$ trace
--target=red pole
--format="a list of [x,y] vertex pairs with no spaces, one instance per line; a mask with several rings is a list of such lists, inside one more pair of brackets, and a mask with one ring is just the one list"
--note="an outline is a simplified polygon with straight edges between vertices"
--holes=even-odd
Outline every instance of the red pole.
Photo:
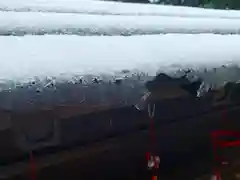
[[160,160],[158,156],[154,153],[156,153],[156,142],[157,144],[156,138],[156,134],[154,128],[154,120],[155,108],[155,104],[153,104],[153,108],[151,111],[151,107],[149,103],[148,105],[148,109],[149,121],[149,126],[150,136],[151,148],[150,146],[151,151],[146,154],[148,161],[150,161],[151,167],[153,162],[153,166],[151,170],[153,171],[152,180],[157,180],[157,171],[159,167]]
[[34,152],[30,151],[30,166],[31,180],[36,180],[37,179],[36,176],[35,162],[34,161],[33,153]]
[[[217,142],[216,137],[217,139],[217,134],[213,132],[211,135],[212,142],[213,148],[213,154],[214,162],[214,166],[218,166],[217,165],[219,159],[217,153]],[[220,180],[220,175],[218,167],[214,167],[214,173],[216,177],[216,180]]]
[[[218,157],[217,152],[218,143],[217,140],[217,134],[214,134],[213,132],[212,137],[213,146],[214,160],[216,164],[219,160],[220,161],[222,160]],[[223,111],[222,116],[223,122],[227,121],[227,105],[226,105]],[[218,167],[216,168],[215,169],[216,180],[220,180],[220,173]],[[221,161],[220,163],[222,163]]]

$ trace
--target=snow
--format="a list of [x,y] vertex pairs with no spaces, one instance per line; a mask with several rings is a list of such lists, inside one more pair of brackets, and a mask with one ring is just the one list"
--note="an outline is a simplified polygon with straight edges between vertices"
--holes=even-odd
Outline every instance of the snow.
[[[119,107],[136,104],[146,91],[145,82],[154,78],[157,73],[162,72],[170,74],[180,69],[192,68],[195,70],[192,74],[202,78],[207,87],[212,84],[217,88],[222,86],[225,81],[239,81],[239,67],[219,67],[222,65],[240,65],[240,59],[239,48],[240,44],[240,36],[234,35],[224,35],[202,34],[195,35],[177,34],[161,35],[129,36],[130,37],[119,36],[76,36],[72,35],[16,36],[0,36],[0,47],[1,51],[0,56],[1,69],[0,74],[0,107],[5,109],[22,111],[41,108],[39,107],[52,107],[61,104],[78,104],[83,101],[88,106],[102,106],[103,104],[113,107]],[[114,81],[119,78],[122,79],[121,87],[115,83],[108,83]],[[102,83],[92,83],[93,78],[102,79]],[[202,67],[210,69],[209,71],[202,71]],[[212,68],[218,69],[212,72]],[[83,84],[79,83],[82,79]]]
[[22,12],[0,12],[0,35],[11,35],[34,34],[67,34],[90,35],[125,35],[148,34],[173,33],[203,33],[238,34],[240,31],[240,21],[236,19],[199,18],[173,17],[149,16],[119,16],[109,15],[105,16],[93,15],[54,13],[23,12]]
[[0,79],[9,80],[17,80],[38,77],[44,77],[48,76],[61,77],[61,75],[66,75],[70,77],[74,75],[93,75],[97,76],[103,74],[112,76],[123,70],[135,71],[149,74],[154,76],[159,70],[170,71],[175,68],[187,68],[218,67],[224,64],[239,64],[240,60],[240,55],[239,51],[240,43],[240,36],[234,35],[214,35],[210,34],[192,35],[169,34],[165,35],[139,36],[122,37],[124,36],[108,37],[100,36],[94,37],[68,36],[60,35],[56,36],[52,35],[44,36],[25,36],[21,37],[13,36],[0,36],[0,60],[1,64]]
[[98,14],[128,15],[143,15],[166,16],[175,16],[192,17],[231,18],[240,18],[240,12],[231,10],[216,10],[196,8],[189,7],[171,6],[157,5],[147,4],[149,5],[143,4],[122,3],[118,2],[97,1],[83,0],[20,0],[2,0],[0,3],[0,11],[36,11],[47,12],[70,13]]

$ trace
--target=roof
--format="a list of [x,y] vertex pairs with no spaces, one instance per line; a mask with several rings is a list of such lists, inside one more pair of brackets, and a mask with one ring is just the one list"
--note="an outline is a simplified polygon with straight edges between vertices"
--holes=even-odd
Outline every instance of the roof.
[[[0,106],[5,109],[25,110],[43,107],[52,107],[57,105],[78,104],[83,102],[88,106],[101,106],[118,107],[135,104],[147,91],[146,82],[153,80],[156,75],[162,72],[170,76],[161,76],[167,83],[171,81],[176,83],[181,82],[170,77],[180,77],[185,73],[180,69],[190,69],[188,76],[184,81],[188,84],[188,81],[194,81],[194,76],[199,77],[204,81],[208,83],[214,83],[220,86],[226,81],[239,81],[239,70],[237,66],[230,66],[229,63],[238,65],[240,57],[238,48],[240,44],[240,36],[202,35],[190,35],[168,34],[166,35],[147,36],[115,37],[90,37],[68,36],[46,36],[0,37],[0,46],[2,50],[0,57],[2,64],[0,73],[2,92],[0,95]],[[14,53],[11,52],[14,47]]]

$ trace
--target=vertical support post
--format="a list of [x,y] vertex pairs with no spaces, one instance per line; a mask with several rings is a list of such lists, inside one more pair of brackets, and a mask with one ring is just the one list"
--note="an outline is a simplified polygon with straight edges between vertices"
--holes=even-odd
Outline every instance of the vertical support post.
[[30,166],[31,180],[37,180],[36,175],[36,169],[34,160],[33,153],[34,152],[30,151]]

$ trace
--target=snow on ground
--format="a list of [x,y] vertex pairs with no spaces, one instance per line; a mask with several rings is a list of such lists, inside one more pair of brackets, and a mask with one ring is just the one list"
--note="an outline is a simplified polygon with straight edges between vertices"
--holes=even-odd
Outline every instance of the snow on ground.
[[158,5],[144,4],[122,3],[118,2],[96,1],[84,0],[20,0],[2,0],[0,3],[0,11],[36,11],[47,12],[70,13],[98,14],[128,15],[147,15],[170,16],[204,17],[227,18],[240,18],[240,12],[231,10],[216,10],[196,8],[189,7],[171,6]]
[[105,74],[112,75],[123,70],[127,70],[147,73],[154,76],[158,70],[170,71],[175,68],[184,68],[217,67],[227,63],[240,64],[240,55],[239,51],[240,43],[240,36],[234,35],[212,35],[210,34],[192,35],[168,34],[166,35],[140,36],[122,37],[124,36],[108,37],[100,36],[96,37],[64,36],[65,35],[55,36],[51,35],[45,36],[25,36],[21,37],[13,36],[4,36],[0,37],[0,60],[1,64],[0,79],[11,80],[18,80],[22,78],[27,79],[27,78],[53,76],[58,77],[65,75],[71,77],[74,75],[98,75]]
[[117,16],[109,15],[105,16],[76,14],[52,13],[24,12],[0,12],[0,35],[12,35],[35,34],[67,34],[90,35],[126,35],[149,34],[172,33],[205,33],[236,34],[240,33],[240,21],[236,19],[193,18],[179,17],[142,16]]

